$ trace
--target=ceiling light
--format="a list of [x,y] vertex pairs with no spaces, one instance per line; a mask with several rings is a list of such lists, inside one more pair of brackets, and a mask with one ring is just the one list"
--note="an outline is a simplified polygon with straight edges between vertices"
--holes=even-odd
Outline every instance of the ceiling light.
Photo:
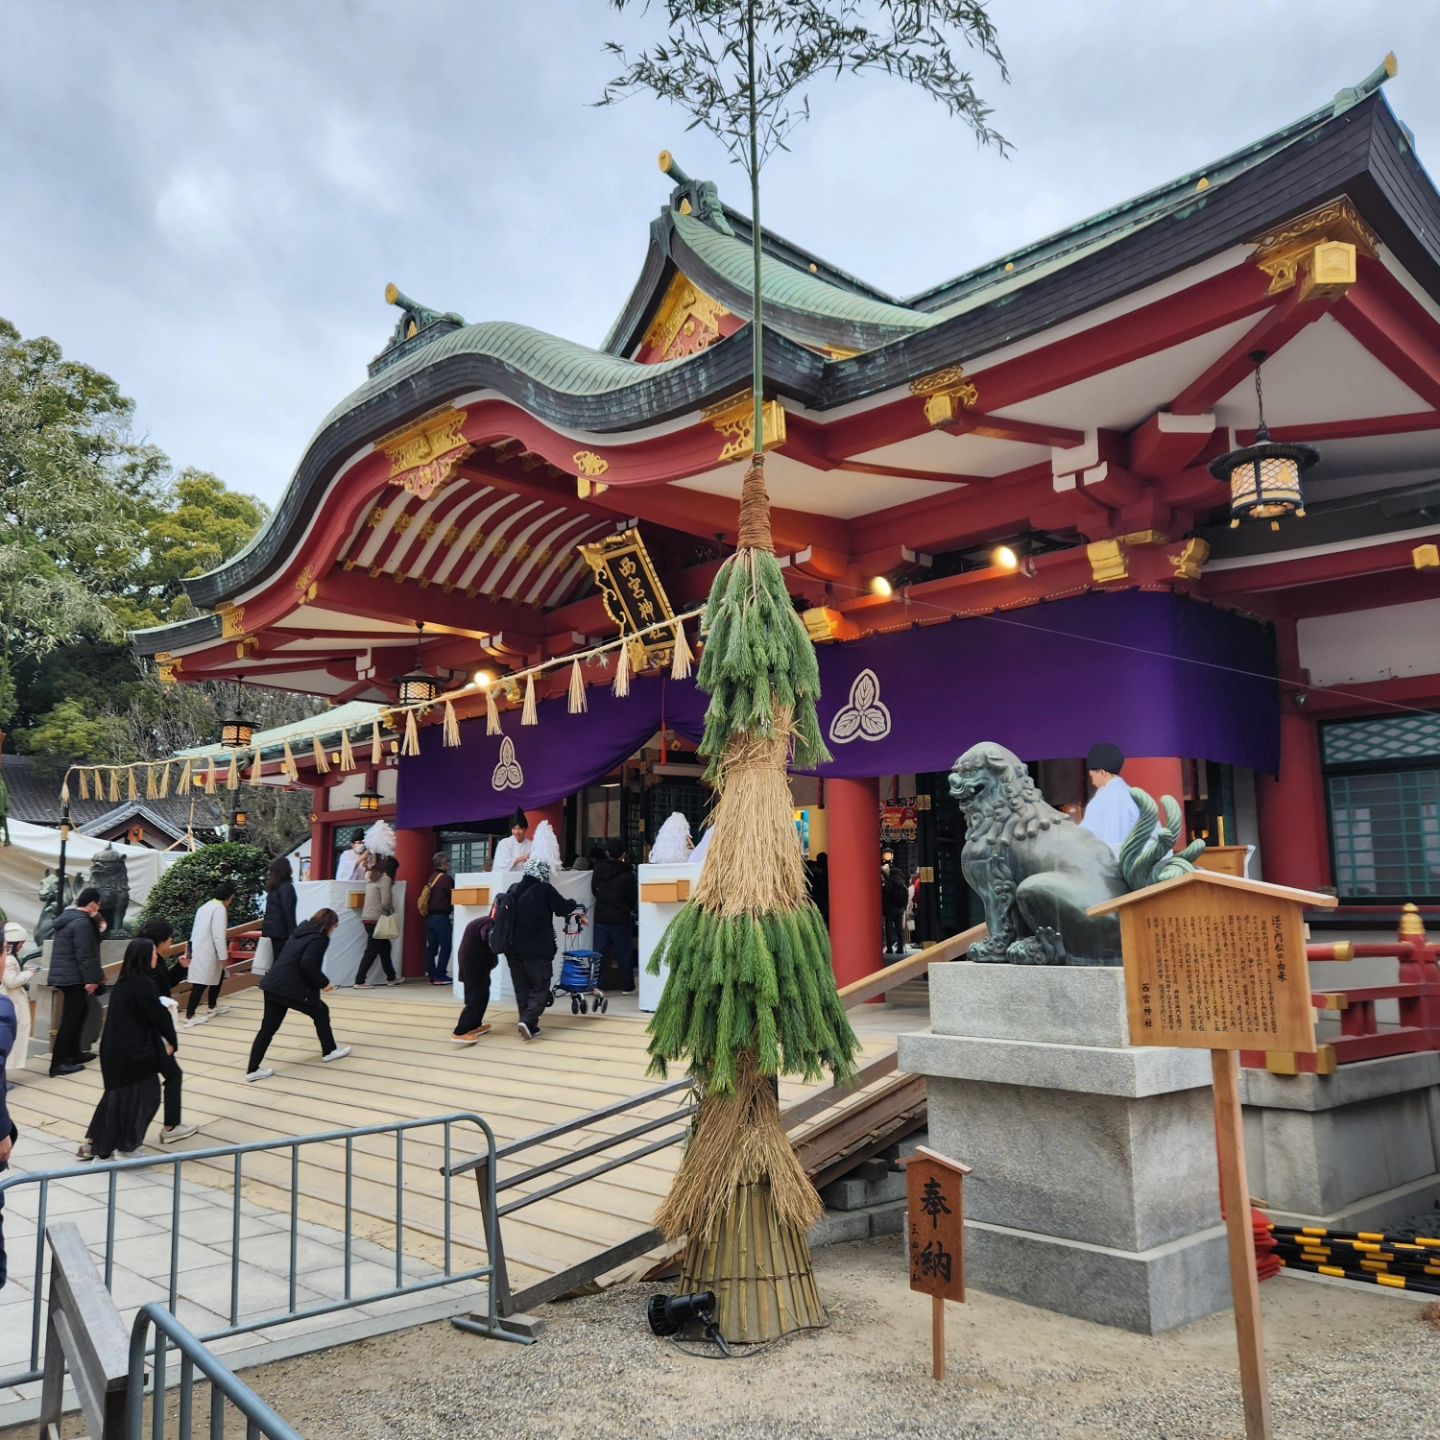
[[1007,545],[999,545],[993,550],[991,556],[992,564],[999,568],[1009,571],[1015,571],[1019,566],[1019,557],[1014,549]]
[[894,593],[892,583],[885,576],[875,576],[870,583],[870,590],[873,595],[882,598],[890,598]]

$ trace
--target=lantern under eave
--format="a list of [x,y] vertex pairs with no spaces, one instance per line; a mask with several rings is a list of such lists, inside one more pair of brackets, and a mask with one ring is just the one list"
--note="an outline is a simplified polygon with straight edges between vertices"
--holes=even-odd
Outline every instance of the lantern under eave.
[[379,811],[383,796],[377,791],[368,789],[360,792],[356,798],[358,807],[362,812],[373,813]]

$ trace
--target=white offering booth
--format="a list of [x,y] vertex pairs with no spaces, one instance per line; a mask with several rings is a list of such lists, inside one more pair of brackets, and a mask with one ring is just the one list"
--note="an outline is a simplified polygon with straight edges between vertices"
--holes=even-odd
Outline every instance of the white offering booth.
[[[327,880],[297,881],[297,921],[306,920],[323,907],[335,910],[339,917],[339,926],[331,940],[324,959],[325,974],[337,986],[348,987],[354,984],[367,939],[367,935],[361,920],[366,884]],[[400,920],[400,934],[392,943],[392,959],[396,972],[400,973],[404,943],[406,882],[396,881],[393,887],[393,903]],[[372,968],[370,980],[383,975],[377,962]]]
[[639,900],[638,909],[638,1003],[641,1011],[652,1012],[657,1008],[668,974],[667,968],[657,975],[649,974],[649,964],[669,924],[690,896],[699,875],[700,866],[693,863],[678,864],[643,864],[638,867]]
[[[488,913],[496,895],[521,881],[523,870],[503,871],[466,872],[455,877],[454,908],[454,932],[450,970],[456,999],[464,999],[457,951],[466,925]],[[553,978],[558,979],[565,948],[588,949],[593,947],[593,889],[590,871],[553,870],[549,880],[561,894],[586,910],[583,927],[579,935],[565,936],[565,919],[557,918],[554,923],[558,945]],[[491,1005],[501,1002],[514,1003],[514,992],[507,964],[502,956],[491,978]]]

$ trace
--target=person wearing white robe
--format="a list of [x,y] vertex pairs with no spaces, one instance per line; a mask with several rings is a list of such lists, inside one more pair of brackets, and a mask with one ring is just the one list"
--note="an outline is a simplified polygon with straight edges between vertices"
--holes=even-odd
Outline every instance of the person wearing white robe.
[[[195,915],[190,938],[189,992],[185,1029],[191,1029],[229,1011],[230,1007],[218,1005],[228,951],[228,912],[236,892],[234,882],[224,881],[217,885],[213,897],[200,906]],[[208,999],[204,1016],[198,1013],[202,993]]]
[[1080,824],[1106,842],[1118,858],[1121,848],[1132,832],[1139,819],[1139,810],[1130,792],[1130,787],[1120,776],[1125,760],[1122,750],[1112,744],[1100,743],[1092,747],[1087,758],[1087,768],[1094,795],[1086,807]]
[[352,840],[350,847],[340,858],[335,877],[337,882],[363,882],[366,878],[365,868],[362,863],[365,850],[363,838],[357,834]]
[[510,835],[502,839],[497,845],[491,866],[492,871],[501,872],[523,869],[531,855],[531,841],[527,838],[528,820],[523,810],[517,810],[512,820]]

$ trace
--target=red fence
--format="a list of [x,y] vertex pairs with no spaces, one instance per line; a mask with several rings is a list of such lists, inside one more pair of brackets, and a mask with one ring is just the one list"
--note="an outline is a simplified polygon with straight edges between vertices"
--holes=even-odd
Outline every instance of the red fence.
[[[1316,1054],[1242,1052],[1242,1062],[1246,1067],[1267,1069],[1276,1074],[1332,1073],[1338,1065],[1403,1054],[1440,1051],[1440,947],[1430,943],[1419,908],[1409,903],[1403,909],[1396,942],[1319,944],[1306,947],[1309,961],[1348,961],[1359,958],[1390,957],[1399,960],[1398,983],[1313,994],[1314,1005],[1324,1013],[1339,1013],[1341,1034],[1320,1044]],[[1376,1005],[1383,1001],[1398,1001],[1399,1023],[1382,1025],[1376,1018]]]

